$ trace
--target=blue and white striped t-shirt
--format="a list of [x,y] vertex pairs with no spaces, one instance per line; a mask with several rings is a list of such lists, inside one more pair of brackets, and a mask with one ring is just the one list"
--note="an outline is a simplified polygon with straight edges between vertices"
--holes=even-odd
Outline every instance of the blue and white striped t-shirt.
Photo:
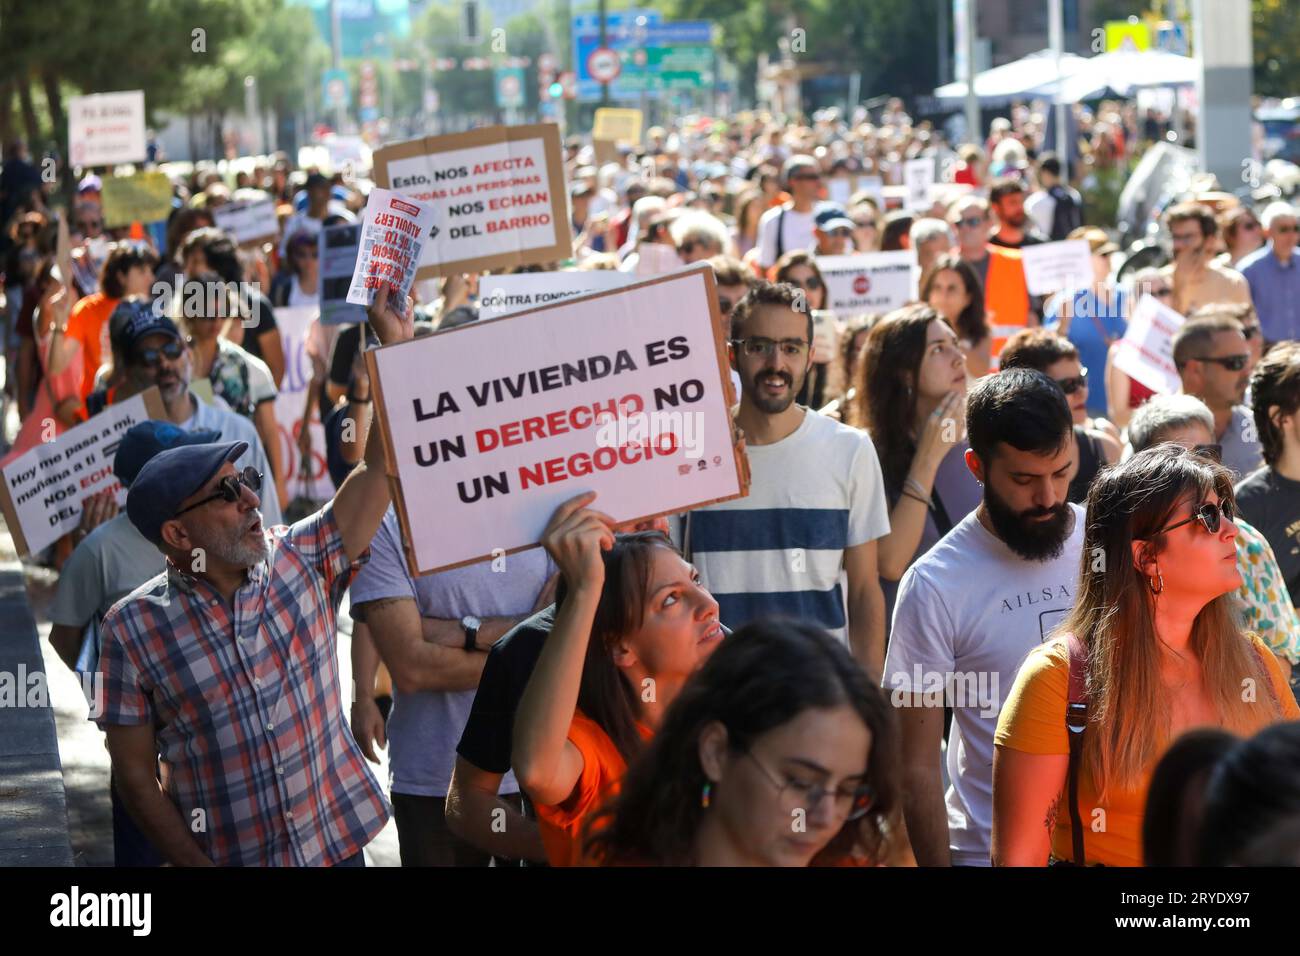
[[809,410],[797,430],[776,443],[747,447],[751,472],[750,495],[689,512],[677,526],[680,541],[699,571],[703,582],[719,603],[721,621],[733,629],[755,619],[778,616],[799,618],[823,627],[848,645],[843,550],[881,537],[890,533],[887,503],[877,453],[867,434]]

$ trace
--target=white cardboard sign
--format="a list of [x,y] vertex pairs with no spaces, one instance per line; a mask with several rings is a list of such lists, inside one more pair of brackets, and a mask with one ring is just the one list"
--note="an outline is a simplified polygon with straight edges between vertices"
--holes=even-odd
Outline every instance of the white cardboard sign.
[[858,314],[888,312],[917,299],[918,271],[915,250],[898,250],[897,251],[816,257],[817,265],[827,285],[827,307],[843,318]]
[[480,281],[479,316],[483,319],[503,317],[579,295],[619,288],[636,281],[636,276],[615,270],[572,270],[559,272],[543,272],[485,276]]
[[1026,245],[1020,249],[1028,291],[1032,296],[1050,295],[1065,290],[1088,288],[1095,282],[1090,246],[1086,240],[1076,239]]
[[412,573],[424,574],[535,546],[557,506],[584,491],[598,491],[594,506],[620,522],[671,513],[747,493],[745,461],[735,450],[730,410],[733,399],[711,269],[702,267],[639,282],[625,288],[567,300],[497,320],[482,321],[369,352],[376,405]]
[[1114,366],[1159,394],[1174,394],[1180,390],[1181,381],[1173,360],[1172,338],[1185,321],[1181,314],[1165,306],[1150,294],[1144,294],[1134,308],[1124,336],[1116,345]]
[[146,143],[144,94],[142,90],[76,96],[68,100],[69,156],[72,165],[84,167],[143,162],[147,155]]
[[216,207],[214,211],[214,220],[217,227],[231,234],[239,246],[276,237],[279,231],[279,223],[274,201],[268,198],[257,200],[235,200]]
[[380,286],[387,285],[390,289],[390,301],[400,308],[414,281],[421,255],[434,220],[434,210],[432,205],[399,195],[387,189],[375,188],[369,193],[354,273],[346,299],[348,303],[369,306]]
[[935,179],[934,159],[926,157],[906,161],[903,166],[903,179],[907,194],[907,208],[915,210],[928,210],[931,204],[931,192]]

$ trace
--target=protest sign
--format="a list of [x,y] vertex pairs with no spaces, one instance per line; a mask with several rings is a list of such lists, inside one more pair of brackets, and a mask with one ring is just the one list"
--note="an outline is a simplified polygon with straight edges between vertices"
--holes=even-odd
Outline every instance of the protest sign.
[[143,162],[146,158],[144,91],[137,90],[73,97],[68,100],[69,156],[72,165],[83,167]]
[[918,271],[915,250],[898,250],[897,251],[816,257],[816,263],[827,285],[827,306],[842,318],[857,314],[891,311],[917,299]]
[[622,287],[636,281],[636,276],[615,270],[573,270],[562,272],[543,272],[485,276],[480,281],[479,314],[482,319],[502,317],[575,296]]
[[84,498],[110,488],[115,489],[118,506],[125,508],[126,490],[113,475],[112,464],[123,433],[134,424],[149,419],[165,419],[165,410],[156,386],[140,394],[107,407],[103,412],[24,453],[6,465],[0,473],[0,507],[20,555],[37,554],[79,525]]
[[1065,290],[1088,288],[1095,282],[1089,243],[1085,240],[1079,239],[1025,245],[1020,249],[1028,292],[1034,296],[1048,295]]
[[[1149,294],[1144,294],[1135,306],[1124,336],[1117,342],[1113,364],[1118,369],[1159,394],[1175,394],[1181,389],[1181,381],[1173,360],[1173,336],[1185,321],[1184,317]],[[1081,321],[1077,315],[1072,321]]]
[[596,165],[603,166],[609,163],[618,163],[620,159],[618,148],[615,141],[594,139],[592,143]]
[[273,238],[279,233],[279,223],[274,201],[268,198],[260,200],[238,200],[229,202],[216,207],[213,214],[216,226],[232,235],[237,243],[241,245]]
[[630,145],[637,145],[641,139],[643,118],[641,110],[620,108],[597,108],[595,112],[592,139],[608,141]]
[[636,248],[637,258],[635,266],[635,274],[639,276],[647,276],[662,275],[680,269],[683,264],[677,251],[673,246],[655,242],[643,242]]
[[400,308],[414,281],[422,250],[427,241],[434,217],[433,204],[415,201],[386,189],[376,188],[369,193],[356,264],[346,299],[348,303],[365,306],[372,303],[376,292],[382,285],[387,285],[396,308]]
[[928,210],[931,204],[931,191],[935,179],[934,160],[926,157],[906,161],[903,165],[903,180],[907,193],[906,207],[913,210]]
[[172,212],[172,183],[164,173],[155,171],[138,173],[131,176],[117,176],[104,178],[101,195],[104,226],[110,229],[129,225],[134,221],[149,223],[167,220]]
[[489,127],[451,135],[421,139],[382,148],[374,154],[374,181],[381,187],[426,203],[435,203],[435,219],[419,263],[418,279],[460,272],[493,271],[523,264],[568,259],[572,254],[565,179],[558,128],[554,123],[505,127]]
[[[319,410],[314,403],[312,419],[304,424],[303,416],[307,391],[311,386],[313,370],[311,358],[305,353],[309,329],[317,310],[312,305],[276,308],[276,320],[282,346],[286,370],[274,404],[274,413],[277,424],[289,495],[323,501],[333,497],[334,488],[327,467],[325,437]],[[311,435],[311,459],[304,471],[298,439],[302,427],[308,427]]]
[[375,405],[411,571],[420,575],[534,547],[557,505],[585,491],[598,491],[594,506],[620,522],[675,512],[747,494],[747,463],[735,450],[729,407],[733,400],[712,271],[701,266],[495,320],[478,322],[368,352]]
[[347,297],[355,270],[362,227],[360,223],[347,223],[322,228],[318,235],[318,270],[320,322],[325,325],[332,325],[362,322],[366,320],[366,307],[349,303]]

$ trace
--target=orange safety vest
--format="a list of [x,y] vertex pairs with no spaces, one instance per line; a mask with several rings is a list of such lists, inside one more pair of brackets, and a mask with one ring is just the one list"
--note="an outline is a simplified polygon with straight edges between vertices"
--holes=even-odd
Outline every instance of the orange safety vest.
[[990,245],[985,291],[986,318],[992,338],[991,356],[996,359],[1008,338],[1028,325],[1030,310],[1030,300],[1020,251]]

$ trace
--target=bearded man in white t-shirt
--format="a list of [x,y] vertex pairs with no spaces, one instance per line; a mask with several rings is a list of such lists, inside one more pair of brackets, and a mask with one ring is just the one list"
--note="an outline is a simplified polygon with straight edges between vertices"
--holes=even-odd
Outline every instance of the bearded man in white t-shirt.
[[[1071,412],[1061,387],[1040,372],[1017,368],[982,378],[968,392],[966,414],[968,437],[967,466],[984,488],[983,502],[908,569],[899,586],[883,680],[900,717],[904,771],[904,813],[912,848],[919,865],[990,866],[993,742],[999,711],[1027,654],[1046,640],[1074,603],[1080,569],[1085,510],[1067,502],[1068,487],[1075,468]],[[954,712],[947,748],[948,792],[943,791],[940,760],[947,706]]]

